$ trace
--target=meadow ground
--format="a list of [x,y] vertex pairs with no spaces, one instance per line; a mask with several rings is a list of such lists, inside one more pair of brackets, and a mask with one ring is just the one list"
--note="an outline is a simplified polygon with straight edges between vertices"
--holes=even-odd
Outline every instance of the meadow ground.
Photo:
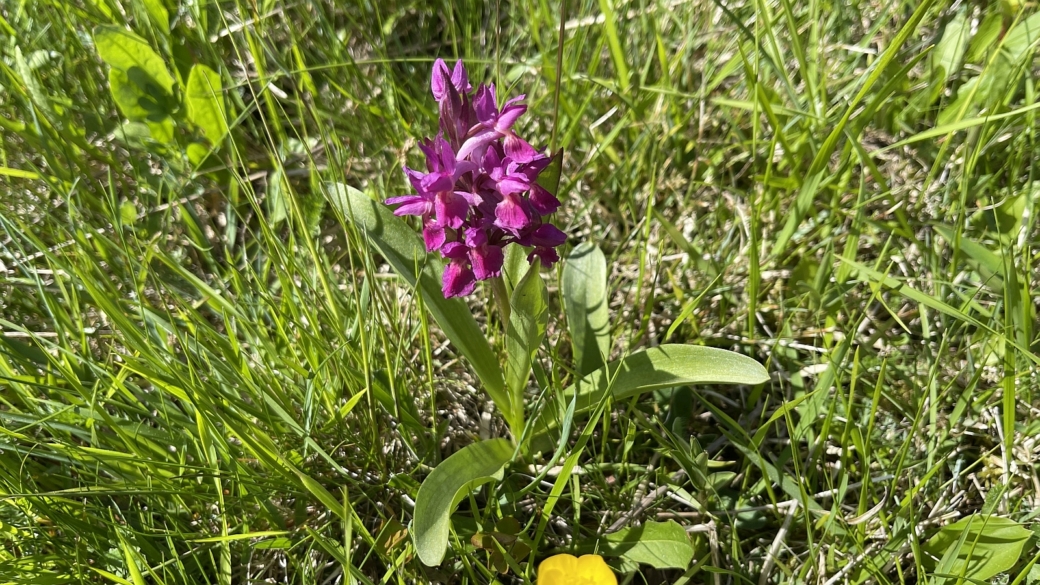
[[[533,582],[536,562],[555,552],[600,550],[627,583],[1037,582],[1039,328],[1040,196],[1036,51],[1040,22],[1035,3],[663,0],[549,2],[280,2],[140,0],[6,1],[0,10],[0,583],[450,583]],[[606,253],[611,358],[668,342],[728,348],[761,361],[771,375],[768,384],[661,390],[610,403],[584,442],[559,445],[577,462],[533,482],[526,465],[557,465],[545,456],[509,466],[506,482],[485,486],[461,504],[444,564],[428,569],[417,560],[409,531],[419,483],[440,460],[481,437],[508,433],[475,375],[405,283],[331,201],[329,183],[351,184],[377,200],[409,191],[401,165],[421,165],[416,141],[437,131],[428,75],[435,57],[466,59],[472,79],[528,96],[529,111],[518,125],[533,144],[564,149],[557,223],[569,236],[564,252],[589,241]],[[556,267],[546,272],[550,321],[527,392],[531,411],[576,377]],[[695,555],[685,568],[655,569],[609,536],[671,519],[688,531]],[[508,515],[531,553],[470,538]],[[484,287],[467,300],[496,348],[506,343]]]

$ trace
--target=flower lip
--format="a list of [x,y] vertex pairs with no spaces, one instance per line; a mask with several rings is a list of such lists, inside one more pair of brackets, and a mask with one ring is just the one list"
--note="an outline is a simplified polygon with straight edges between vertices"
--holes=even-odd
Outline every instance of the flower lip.
[[494,224],[498,227],[516,232],[522,231],[526,227],[532,222],[527,212],[524,208],[523,201],[515,194],[511,193],[503,196],[502,201],[497,205],[495,210],[496,218]]
[[453,259],[445,268],[443,273],[442,294],[447,298],[462,296],[467,296],[472,293],[475,288],[476,280],[473,271],[460,259]]

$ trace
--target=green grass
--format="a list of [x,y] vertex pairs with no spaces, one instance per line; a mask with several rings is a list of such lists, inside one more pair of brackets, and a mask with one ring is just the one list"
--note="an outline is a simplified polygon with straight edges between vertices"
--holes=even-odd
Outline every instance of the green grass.
[[[645,520],[677,519],[692,534],[698,555],[687,572],[641,569],[624,577],[630,583],[955,582],[925,545],[942,526],[973,513],[999,514],[1031,526],[1037,514],[1038,321],[1040,177],[1035,80],[1040,21],[1034,6],[942,2],[840,3],[585,0],[567,4],[558,115],[554,121],[560,11],[553,2],[258,3],[88,0],[0,5],[0,522],[0,583],[491,583],[488,553],[468,545],[470,533],[508,514],[517,518],[538,559]],[[676,389],[609,406],[569,477],[536,483],[517,465],[495,494],[488,488],[460,508],[450,555],[439,569],[422,568],[401,532],[409,524],[419,482],[437,462],[481,436],[507,433],[477,382],[404,284],[327,202],[326,181],[345,182],[380,198],[407,191],[401,164],[418,164],[417,139],[434,133],[436,110],[428,91],[430,64],[436,56],[465,59],[473,78],[529,95],[524,135],[545,146],[553,133],[566,154],[557,220],[570,236],[569,247],[591,240],[607,253],[614,356],[669,341],[731,348],[766,363],[773,381],[761,387]],[[125,124],[89,31],[105,23],[134,30],[162,58],[180,90],[158,107],[174,130],[166,141],[145,123]],[[207,142],[180,98],[194,64],[205,64],[220,74],[230,135],[202,161]],[[573,377],[556,269],[548,273],[550,328],[537,365],[556,389]],[[1034,537],[1005,575],[1016,584],[1036,582]],[[478,289],[473,311],[500,344],[497,320]],[[711,475],[697,476],[703,450]],[[504,494],[530,487],[518,503]]]

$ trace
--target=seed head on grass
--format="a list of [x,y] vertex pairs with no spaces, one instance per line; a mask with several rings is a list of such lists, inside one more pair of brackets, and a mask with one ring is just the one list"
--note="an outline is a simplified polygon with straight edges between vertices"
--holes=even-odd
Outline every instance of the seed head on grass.
[[420,147],[426,158],[426,173],[405,167],[405,173],[416,193],[387,199],[387,205],[399,205],[394,212],[397,216],[412,215],[422,217],[424,241],[428,252],[438,251],[448,262],[443,274],[442,291],[446,298],[470,295],[478,281],[500,276],[507,244],[515,244],[532,248],[527,260],[540,259],[542,266],[550,266],[560,259],[554,249],[566,240],[565,234],[545,218],[560,206],[559,199],[536,183],[539,173],[549,165],[551,158],[515,134],[512,127],[527,108],[521,95],[508,100],[499,109],[494,85],[481,85],[474,92],[461,60],[451,69],[439,58],[432,68],[431,91],[439,106],[440,130],[436,137],[421,142]]

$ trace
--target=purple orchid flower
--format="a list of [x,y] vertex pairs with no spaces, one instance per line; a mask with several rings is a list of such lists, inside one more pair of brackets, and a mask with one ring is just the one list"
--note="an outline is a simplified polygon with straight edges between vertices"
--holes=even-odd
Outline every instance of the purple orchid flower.
[[388,205],[397,205],[395,216],[414,215],[422,218],[424,242],[428,251],[437,251],[447,262],[443,272],[442,293],[448,298],[468,295],[475,291],[476,282],[501,276],[505,247],[514,244],[532,248],[527,258],[533,262],[537,257],[545,267],[560,260],[554,249],[565,242],[566,235],[545,219],[560,207],[559,199],[537,183],[539,173],[547,167],[551,159],[515,134],[513,128],[518,118],[527,111],[523,95],[508,100],[499,109],[494,85],[481,85],[474,91],[465,68],[459,60],[451,71],[443,60],[436,59],[431,76],[431,91],[438,104],[440,133],[433,139],[421,142],[419,146],[426,159],[426,173],[405,167],[404,171],[415,193],[386,199]]

